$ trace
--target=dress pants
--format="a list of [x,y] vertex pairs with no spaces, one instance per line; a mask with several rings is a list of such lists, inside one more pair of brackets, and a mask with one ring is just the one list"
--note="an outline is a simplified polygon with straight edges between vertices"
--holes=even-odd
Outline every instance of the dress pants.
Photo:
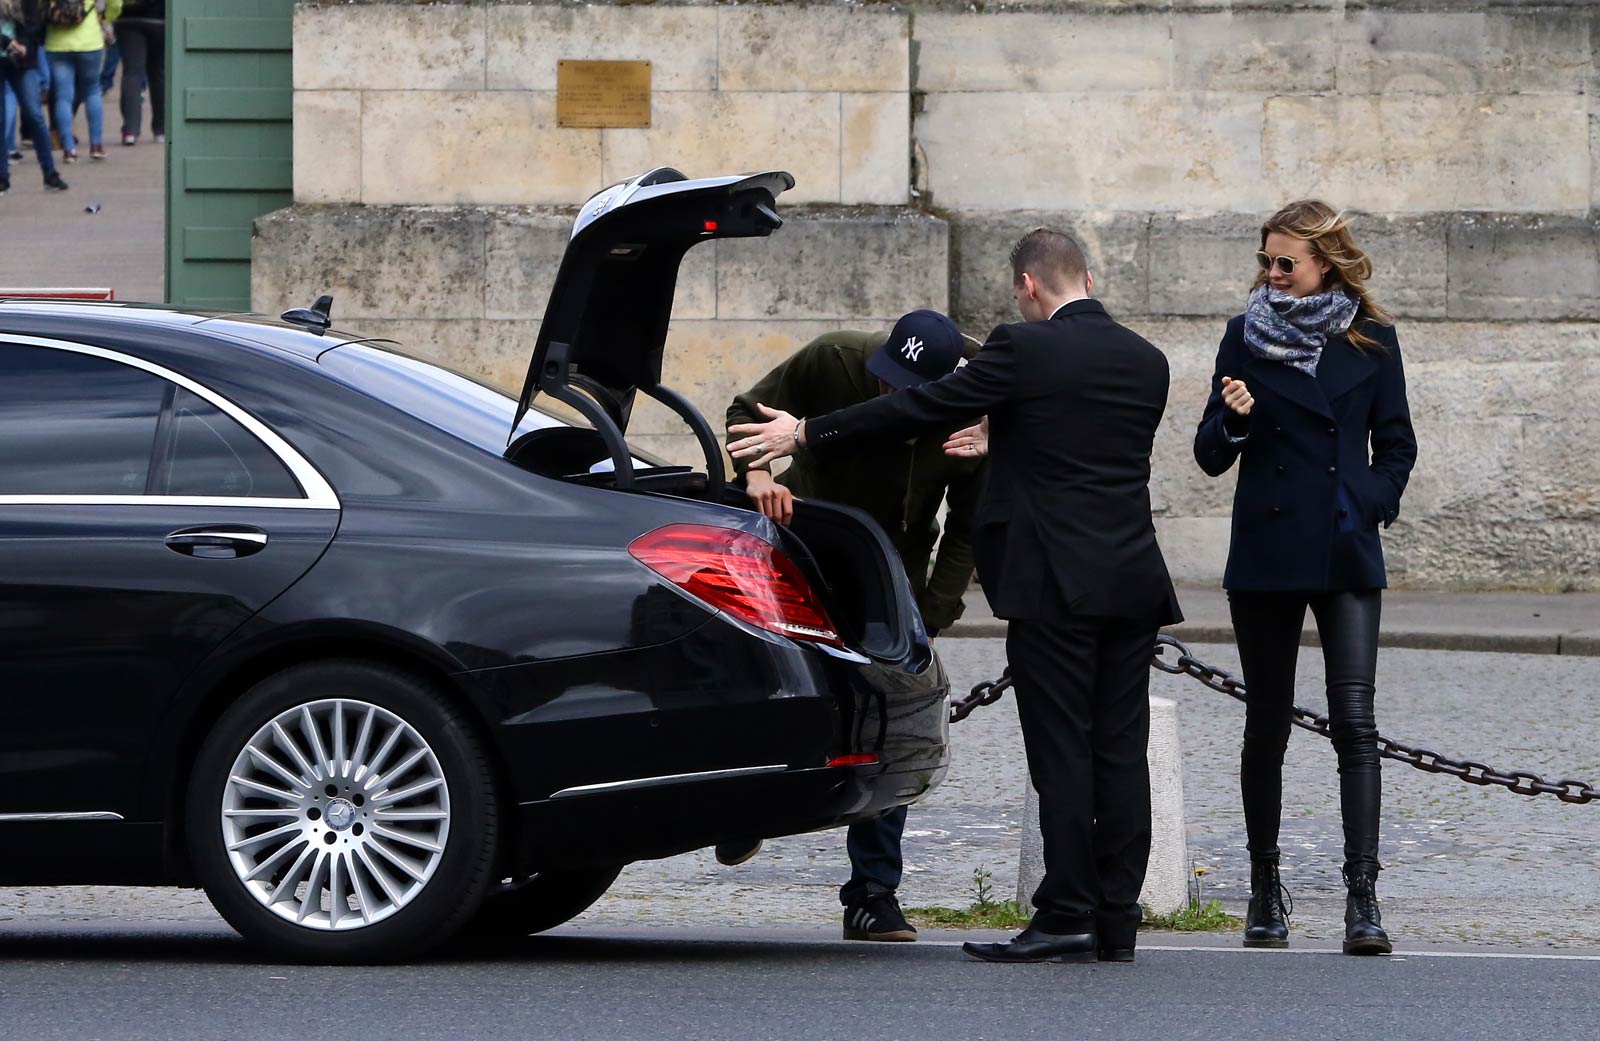
[[1007,648],[1031,779],[1038,794],[1045,874],[1035,893],[1033,926],[1050,933],[1098,932],[1101,944],[1132,947],[1141,915],[1138,898],[1145,876],[1152,837],[1147,749],[1149,726],[1148,677],[1157,629],[1153,625],[1121,619],[1072,615],[1057,598],[1040,620],[1011,620]]
[[1305,610],[1309,605],[1316,619],[1324,656],[1331,737],[1337,752],[1346,864],[1350,869],[1378,870],[1381,770],[1374,713],[1375,677],[1382,591],[1372,590],[1310,593],[1230,591],[1229,602],[1248,696],[1240,779],[1249,850],[1253,859],[1277,860],[1282,804],[1282,764],[1292,724],[1296,665]]

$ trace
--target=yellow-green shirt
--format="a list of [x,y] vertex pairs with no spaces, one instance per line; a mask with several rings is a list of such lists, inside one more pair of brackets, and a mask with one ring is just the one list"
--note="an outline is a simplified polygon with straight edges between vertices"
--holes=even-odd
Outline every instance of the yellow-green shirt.
[[[82,22],[75,26],[50,25],[47,29],[44,48],[50,52],[77,53],[99,51],[105,46],[97,4],[97,0],[83,0],[88,13]],[[106,11],[106,20],[111,21],[120,16],[124,0],[107,0]]]

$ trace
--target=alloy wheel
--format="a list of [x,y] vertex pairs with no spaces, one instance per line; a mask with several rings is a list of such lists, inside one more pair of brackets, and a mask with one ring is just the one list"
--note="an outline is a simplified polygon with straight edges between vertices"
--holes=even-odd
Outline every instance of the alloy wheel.
[[317,930],[348,930],[370,925],[395,914],[418,896],[437,870],[446,848],[451,817],[448,784],[437,756],[418,730],[392,711],[360,700],[335,698],[309,702],[281,712],[257,730],[236,757],[225,784],[221,810],[222,834],[229,862],[242,885],[262,905],[288,921]]

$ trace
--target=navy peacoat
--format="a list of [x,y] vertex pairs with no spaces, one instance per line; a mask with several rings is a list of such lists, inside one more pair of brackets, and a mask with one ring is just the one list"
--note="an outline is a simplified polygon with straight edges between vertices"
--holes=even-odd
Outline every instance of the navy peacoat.
[[[1240,468],[1234,500],[1230,549],[1223,584],[1228,590],[1327,591],[1384,588],[1387,584],[1378,526],[1393,523],[1417,453],[1395,329],[1367,321],[1361,329],[1383,349],[1358,350],[1343,336],[1329,338],[1313,377],[1287,365],[1255,356],[1243,339],[1244,317],[1230,320],[1220,346],[1211,391],[1193,443],[1196,459],[1207,475],[1220,476],[1239,458]],[[1240,417],[1222,402],[1222,377],[1244,380],[1255,402],[1249,416]]]

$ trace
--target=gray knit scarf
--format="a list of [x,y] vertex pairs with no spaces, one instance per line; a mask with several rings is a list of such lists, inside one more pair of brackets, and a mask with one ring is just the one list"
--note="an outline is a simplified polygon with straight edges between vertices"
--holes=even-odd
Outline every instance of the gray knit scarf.
[[1342,334],[1348,330],[1358,309],[1358,303],[1339,289],[1299,298],[1263,284],[1250,294],[1245,314],[1244,338],[1252,353],[1258,357],[1283,363],[1314,377],[1322,350],[1329,336]]

